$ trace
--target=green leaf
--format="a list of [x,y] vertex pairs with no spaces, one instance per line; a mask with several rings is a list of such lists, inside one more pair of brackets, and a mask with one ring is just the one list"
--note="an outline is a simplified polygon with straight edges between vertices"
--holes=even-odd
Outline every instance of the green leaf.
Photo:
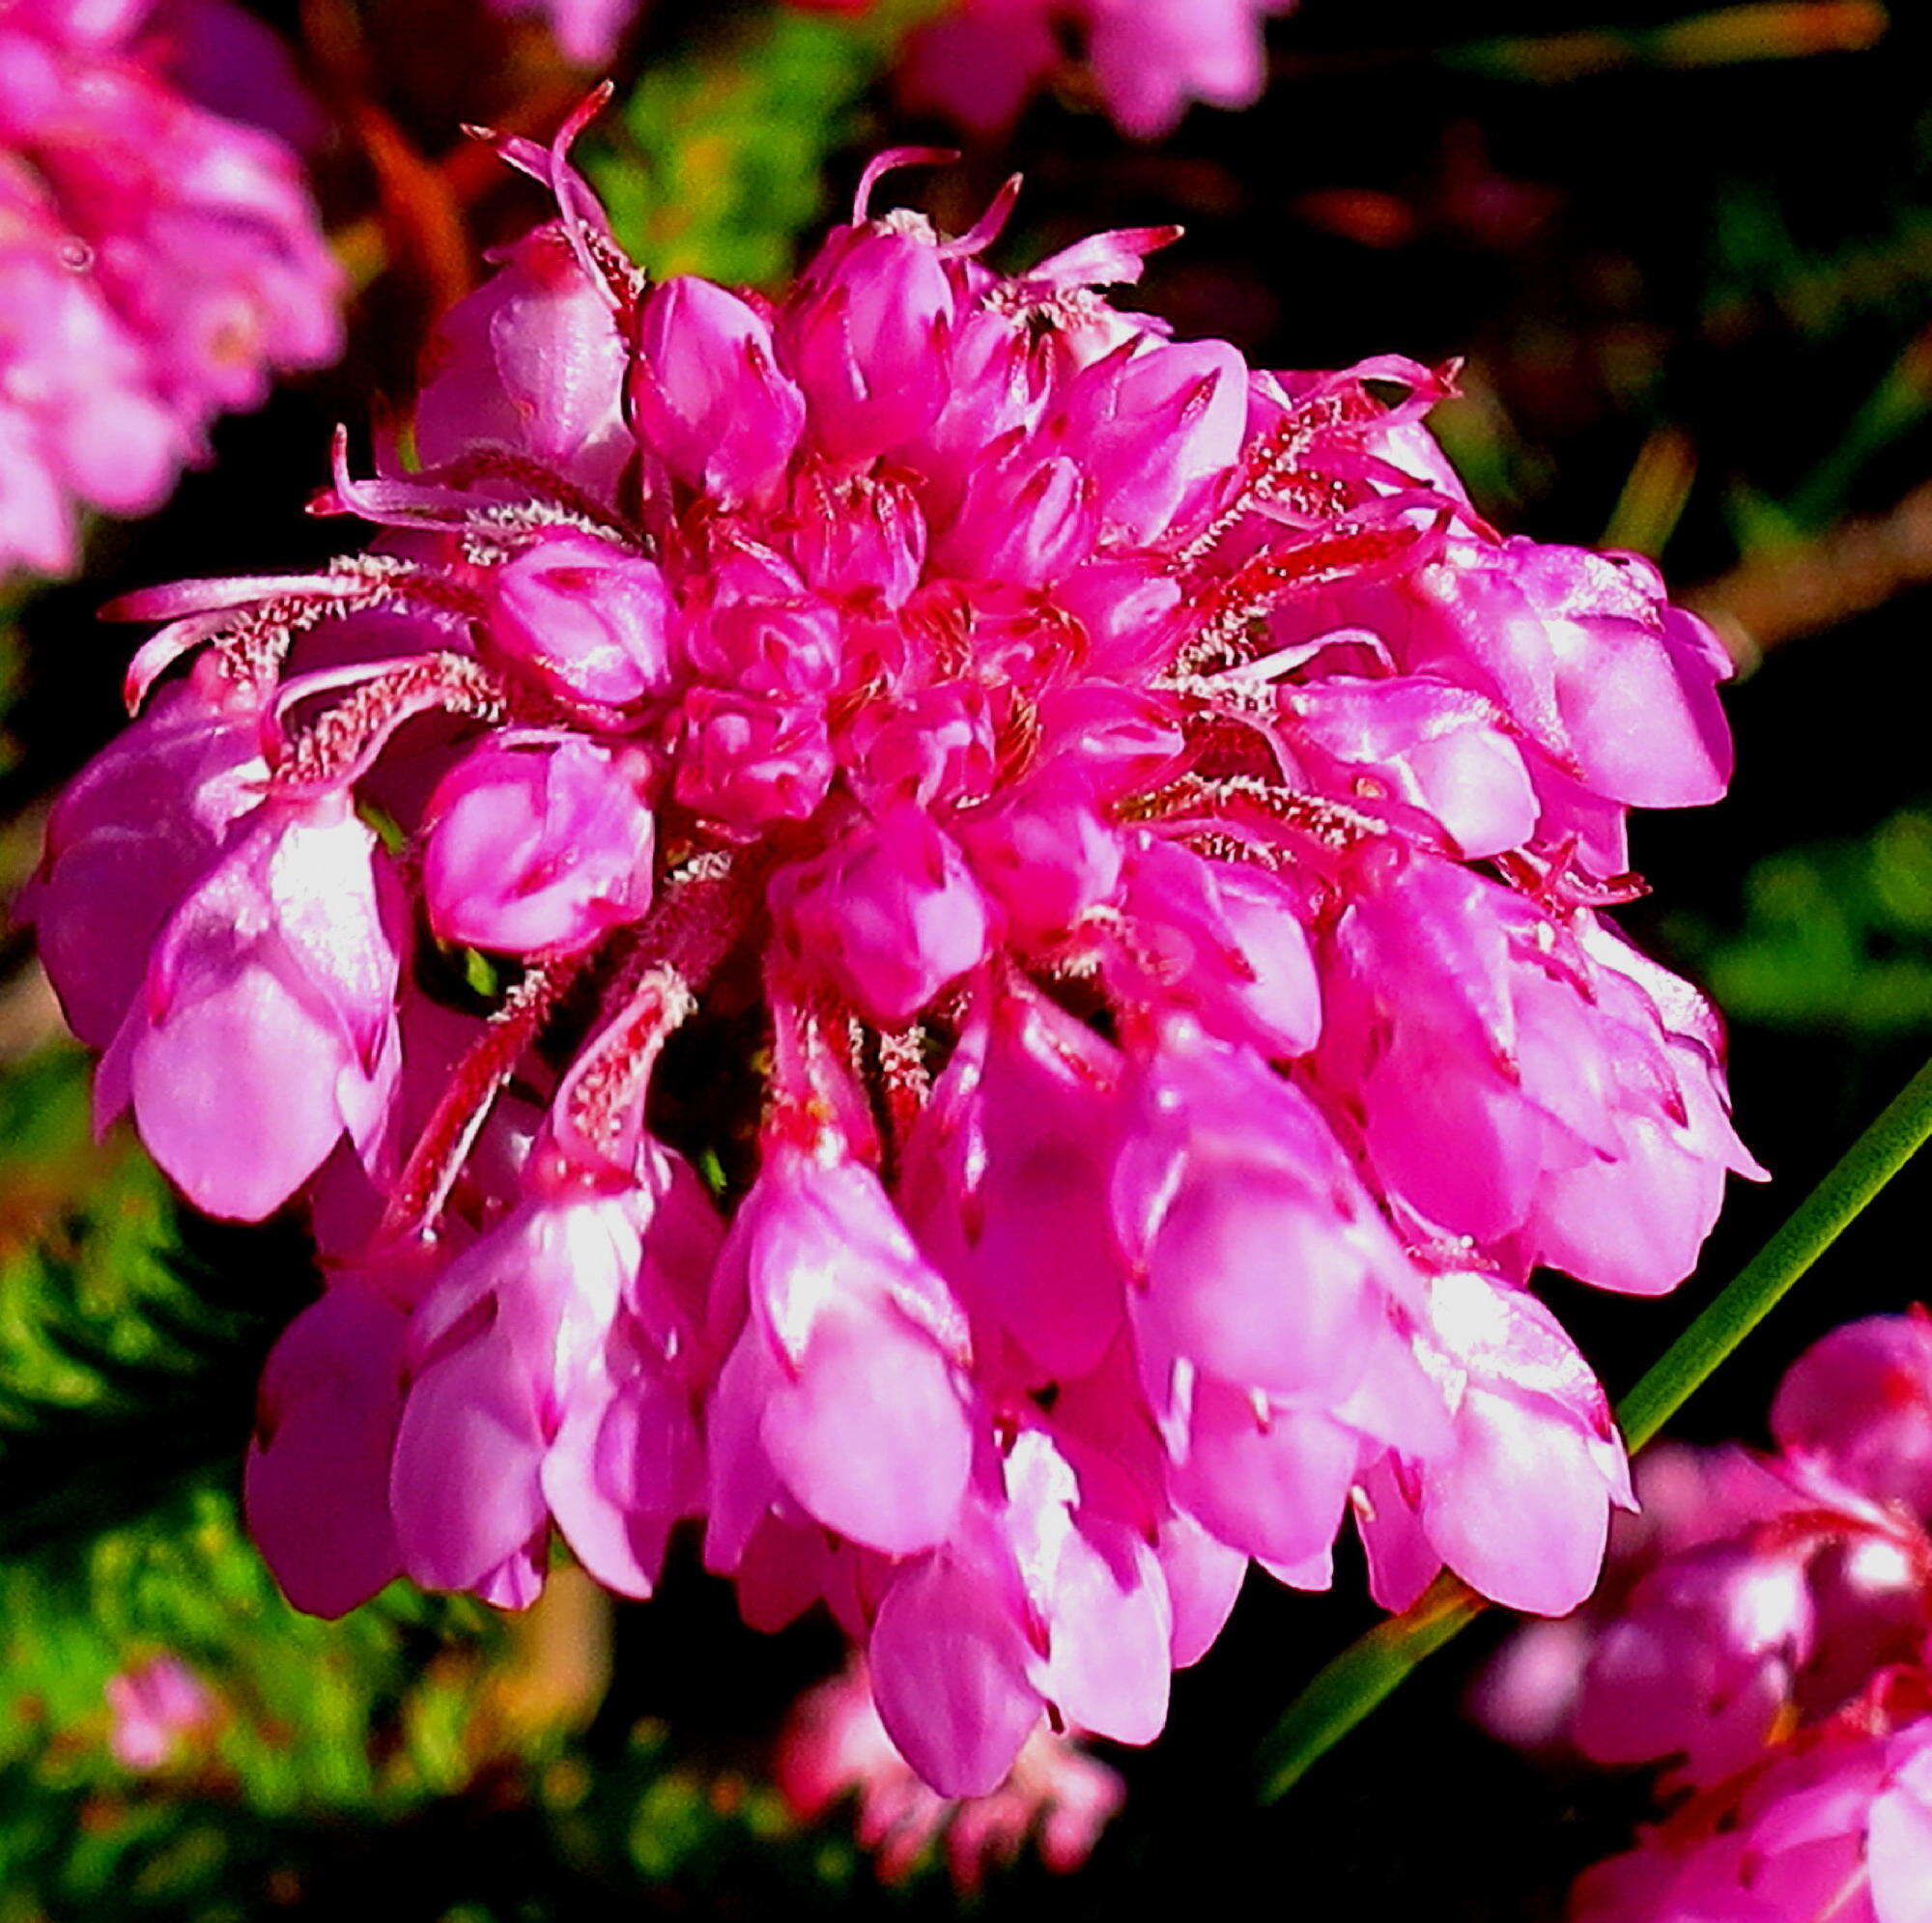
[[1264,1751],[1264,1801],[1272,1801],[1285,1795],[1321,1757],[1378,1707],[1429,1655],[1448,1642],[1487,1605],[1458,1580],[1445,1574],[1408,1610],[1378,1624],[1327,1663],[1300,1692],[1272,1731]]

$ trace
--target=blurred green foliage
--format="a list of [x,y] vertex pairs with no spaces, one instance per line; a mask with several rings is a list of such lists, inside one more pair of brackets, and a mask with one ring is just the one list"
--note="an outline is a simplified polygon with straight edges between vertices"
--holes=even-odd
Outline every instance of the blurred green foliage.
[[1674,928],[1719,1003],[1734,1019],[1776,1028],[1820,1032],[1868,1041],[1932,1033],[1932,806],[1896,812],[1867,835],[1808,842],[1760,861],[1744,876],[1741,925],[1727,932],[1683,919]]
[[909,24],[934,10],[933,0],[889,0],[856,20],[776,9],[725,20],[678,56],[647,70],[623,103],[613,138],[591,149],[587,165],[621,243],[655,275],[701,274],[728,284],[761,284],[780,278],[792,265],[799,236],[826,213],[826,165],[858,137],[867,96]]
[[183,1249],[175,1209],[157,1174],[121,1132],[96,1145],[89,1128],[88,1063],[80,1049],[61,1043],[11,1065],[0,1081],[0,1141],[6,1150],[0,1197],[0,1554],[88,1535],[173,1496],[213,1462],[232,1456],[250,1406],[253,1377],[275,1331],[301,1300],[303,1264],[267,1261],[258,1248],[240,1274],[210,1263]]

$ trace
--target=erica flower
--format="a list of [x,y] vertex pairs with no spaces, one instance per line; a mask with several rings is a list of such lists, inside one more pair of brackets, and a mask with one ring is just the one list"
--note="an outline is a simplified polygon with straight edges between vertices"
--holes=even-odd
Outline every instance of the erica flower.
[[[21,566],[58,574],[75,565],[78,514],[89,508],[134,516],[160,505],[182,467],[204,455],[206,431],[220,412],[261,405],[274,371],[324,365],[340,351],[339,273],[323,242],[296,156],[279,130],[299,126],[304,108],[284,63],[260,28],[221,5],[155,0],[90,8],[73,0],[18,0],[0,14],[0,573]],[[245,120],[230,99],[238,75],[247,75]]]
[[1580,1881],[1571,1909],[1572,1923],[1918,1923],[1932,1888],[1932,1729],[1922,1675],[1883,1678],[1866,1699],[1722,1788],[1699,1798],[1644,1833],[1636,1850],[1595,1868]]
[[1481,1711],[1500,1734],[1536,1744],[1561,1739],[1600,1764],[1668,1764],[1670,1784],[1711,1785],[1750,1765],[1800,1728],[1833,1715],[1889,1665],[1922,1662],[1932,1624],[1932,1502],[1921,1469],[1932,1431],[1932,1364],[1923,1313],[1849,1323],[1821,1340],[1790,1369],[1773,1409],[1776,1453],[1663,1451],[1640,1462],[1637,1483],[1645,1513],[1618,1524],[1604,1592],[1575,1619],[1522,1630],[1482,1685]]
[[[1527,1285],[1539,1260],[1618,1290],[1665,1290],[1690,1268],[1727,1170],[1751,1170],[1725,1118],[1717,1034],[1696,996],[1629,949],[1601,912],[1633,891],[1618,840],[1633,760],[1678,803],[1715,791],[1720,655],[1637,563],[1566,559],[1496,538],[1472,513],[1420,423],[1445,379],[1393,357],[1331,375],[1268,375],[1107,301],[1167,233],[1099,235],[1010,279],[982,265],[1008,201],[963,238],[871,205],[888,155],[792,290],[770,301],[685,278],[653,286],[620,255],[564,153],[501,144],[561,205],[456,314],[416,418],[421,468],[357,479],[341,454],[321,509],[375,523],[376,545],[311,577],[186,583],[124,607],[163,620],[129,677],[150,710],[57,809],[37,902],[49,972],[165,1164],[205,1206],[250,1217],[305,1195],[332,1277],[270,1364],[249,1488],[256,1531],[300,1601],[339,1610],[397,1571],[517,1603],[534,1594],[553,1526],[605,1584],[641,1596],[681,1518],[763,1627],[822,1601],[863,1645],[883,1728],[940,1796],[992,1794],[1045,1718],[1131,1743],[1157,1734],[1172,1674],[1214,1641],[1249,1562],[1316,1587],[1351,1509],[1369,1532],[1380,1595],[1406,1595],[1441,1560],[1507,1601],[1562,1611],[1589,1591],[1624,1469],[1599,1390]],[[1548,699],[1612,656],[1627,705]],[[89,883],[128,866],[144,879],[108,908]]]
[[858,1663],[807,1694],[797,1706],[781,1739],[775,1767],[778,1785],[794,1812],[806,1820],[817,1819],[849,1796],[857,1796],[857,1840],[874,1854],[881,1879],[892,1883],[911,1874],[930,1852],[940,1848],[955,1886],[964,1894],[978,1889],[988,1870],[1014,1858],[1032,1837],[1046,1867],[1065,1875],[1081,1866],[1124,1797],[1121,1777],[1065,1737],[1040,1726],[1027,1739],[1006,1783],[988,1797],[948,1800],[923,1783],[899,1755],[879,1720],[863,1664]]

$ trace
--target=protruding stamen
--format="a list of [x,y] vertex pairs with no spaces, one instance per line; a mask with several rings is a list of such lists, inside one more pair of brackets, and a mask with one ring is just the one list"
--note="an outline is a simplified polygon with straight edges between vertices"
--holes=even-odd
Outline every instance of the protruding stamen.
[[272,786],[284,794],[345,786],[360,778],[397,728],[412,717],[435,711],[481,721],[501,721],[509,706],[497,677],[466,656],[438,652],[392,663],[379,663],[301,677],[285,685],[268,722],[272,732],[294,702],[349,683],[357,683],[345,699],[281,747],[270,735],[270,748],[277,749]]
[[582,966],[575,957],[569,962],[534,964],[491,1017],[483,1036],[456,1066],[393,1188],[389,1203],[373,1242],[377,1246],[417,1238],[435,1224],[499,1091]]
[[634,1176],[643,1135],[643,1106],[651,1076],[666,1040],[697,1009],[696,998],[675,969],[659,963],[643,973],[615,1017],[582,1050],[558,1090],[551,1118],[555,1151],[576,1174],[625,1180]]

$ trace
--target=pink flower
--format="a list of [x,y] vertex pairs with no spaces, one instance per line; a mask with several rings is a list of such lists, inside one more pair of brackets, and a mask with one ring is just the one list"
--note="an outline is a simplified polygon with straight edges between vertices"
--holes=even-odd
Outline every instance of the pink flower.
[[671,624],[675,604],[657,566],[585,535],[563,532],[522,552],[497,575],[488,632],[500,658],[561,701],[581,705],[596,719],[631,710],[668,685]]
[[1059,1720],[1129,1744],[1151,1742],[1165,1721],[1175,1618],[1165,1574],[1153,1548],[1122,1520],[1083,1505],[1076,1471],[1042,1429],[1018,1436],[996,1476],[983,1480],[951,1542],[895,1572],[878,1607],[867,1648],[876,1706],[893,1739],[924,1781],[947,1797],[989,1796],[1002,1783],[1048,1705]]
[[[1646,1510],[1613,1537],[1609,1574],[1592,1606],[1551,1630],[1533,1629],[1504,1654],[1482,1688],[1479,1711],[1501,1734],[1545,1746],[1560,1739],[1599,1764],[1668,1764],[1670,1785],[1713,1786],[1839,1710],[1889,1665],[1921,1661],[1932,1623],[1932,1546],[1921,1516],[1891,1498],[1893,1487],[1911,1485],[1922,1437],[1907,1414],[1932,1378],[1917,1314],[1852,1324],[1826,1337],[1792,1367],[1777,1401],[1783,1454],[1665,1452],[1642,1460],[1637,1483]],[[1804,1440],[1828,1430],[1855,1445],[1848,1457],[1880,1500],[1833,1473],[1842,1466]]]
[[1595,1868],[1577,1885],[1570,1912],[1574,1923],[1804,1923],[1829,1916],[1835,1923],[1923,1923],[1932,1885],[1932,1725],[1921,1677],[1883,1678],[1865,1702],[1644,1833],[1636,1850]]
[[1384,1606],[1401,1609],[1414,1602],[1442,1564],[1485,1595],[1513,1608],[1559,1617],[1589,1598],[1602,1567],[1612,1506],[1634,1508],[1623,1453],[1603,1390],[1553,1316],[1528,1293],[1480,1274],[1452,1271],[1435,1275],[1414,1336],[1416,1360],[1441,1394],[1450,1430],[1448,1446],[1435,1453],[1393,1451],[1362,1480],[1358,1518],[1370,1559],[1372,1590]]
[[[1719,1092],[1708,1017],[1693,1004],[1690,1027],[1677,1027],[1681,985],[1639,958],[1588,909],[1579,908],[1559,927],[1521,895],[1438,858],[1376,848],[1366,856],[1356,897],[1336,922],[1321,1071],[1356,1092],[1368,1150],[1404,1202],[1447,1231],[1492,1242],[1518,1237],[1525,1254],[1606,1287],[1650,1295],[1672,1288],[1689,1271],[1719,1205],[1725,1171],[1762,1174],[1733,1134]],[[1445,1138],[1474,1151],[1447,1158],[1435,1149]],[[1643,1196],[1640,1224],[1616,1218]]]
[[711,1559],[728,1569],[765,1503],[781,1498],[824,1527],[886,1555],[902,1556],[929,1548],[950,1535],[964,1493],[973,1449],[966,1373],[970,1356],[963,1318],[941,1279],[924,1263],[869,1170],[780,1150],[740,1210],[719,1268],[713,1317],[744,1326],[719,1378],[711,1408]]
[[1267,15],[1288,11],[1293,0],[955,0],[937,21],[916,33],[900,72],[900,86],[908,104],[940,110],[980,134],[1003,132],[1016,118],[1028,99],[1060,66],[1060,29],[1076,31],[1100,98],[1122,131],[1147,140],[1169,133],[1194,99],[1232,109],[1250,106],[1261,97],[1266,74],[1262,24]]
[[[631,269],[564,152],[500,144],[559,195],[559,214],[454,314],[416,424],[422,468],[358,479],[340,455],[322,507],[382,527],[376,546],[306,578],[188,583],[124,606],[164,621],[129,675],[138,696],[186,653],[208,651],[57,809],[37,908],[51,971],[160,1160],[204,1205],[258,1214],[305,1185],[332,1275],[265,1380],[249,1510],[293,1595],[345,1608],[394,1571],[516,1604],[535,1595],[553,1528],[607,1586],[642,1596],[681,1520],[762,1626],[821,1602],[865,1650],[880,1721],[924,1783],[945,1797],[994,1793],[1045,1719],[1136,1744],[1159,1732],[1173,1674],[1213,1643],[1252,1559],[1288,1583],[1322,1586],[1351,1512],[1370,1538],[1378,1594],[1402,1600],[1441,1563],[1521,1607],[1569,1609],[1594,1577],[1623,1464],[1595,1379],[1528,1287],[1540,1260],[1614,1289],[1661,1292],[1689,1269],[1730,1171],[1751,1169],[1727,1122],[1714,1019],[1611,930],[1631,764],[1698,800],[1713,784],[1712,664],[1632,571],[1500,541],[1475,523],[1421,421],[1444,382],[1393,358],[1332,375],[1259,374],[1222,342],[1178,344],[1097,290],[1136,278],[1161,232],[1095,236],[1015,278],[982,264],[1008,199],[963,238],[869,207],[888,156],[795,287],[764,301]],[[1604,720],[1582,687],[1597,649],[1650,691]],[[139,881],[103,907],[94,880]]]
[[22,911],[39,921],[42,958],[75,1033],[97,1048],[109,1045],[139,993],[149,948],[179,903],[216,861],[237,823],[254,807],[266,774],[249,707],[227,700],[218,675],[198,668],[192,679],[166,692],[66,790],[49,818],[42,878],[23,898]]
[[473,1242],[423,1291],[411,1322],[405,1358],[408,1377],[393,1452],[388,1497],[404,1570],[431,1588],[470,1589],[512,1607],[529,1601],[541,1586],[544,1545],[552,1518],[582,1564],[604,1583],[631,1596],[651,1593],[671,1524],[701,1506],[703,1459],[693,1390],[700,1369],[699,1292],[717,1242],[708,1208],[690,1173],[663,1151],[652,1151],[636,1184],[606,1196],[584,1191],[569,1176],[540,1184],[519,1211]]
[[264,1372],[244,1483],[245,1514],[252,1534],[292,1602],[314,1614],[336,1618],[371,1597],[403,1571],[388,1502],[390,1466],[405,1392],[404,1348],[411,1286],[408,1275],[351,1273],[334,1276],[323,1297],[302,1312],[282,1335]]
[[1034,1836],[1043,1864],[1062,1875],[1081,1867],[1124,1798],[1124,1787],[1116,1773],[1085,1753],[1071,1740],[1040,1726],[1028,1738],[1007,1780],[987,1797],[949,1800],[932,1792],[908,1767],[880,1723],[863,1660],[852,1666],[801,1698],[781,1739],[776,1766],[777,1784],[793,1811],[806,1822],[820,1819],[851,1793],[858,1796],[857,1838],[875,1857],[881,1880],[896,1883],[912,1874],[936,1848],[942,1851],[955,1886],[965,1895],[980,1889],[989,1870],[1013,1860]]
[[1841,1326],[1812,1345],[1786,1372],[1771,1410],[1772,1430],[1782,1453],[1795,1461],[1821,1472],[1879,1503],[1897,1505],[1922,1522],[1932,1522],[1932,1316],[1917,1305],[1903,1316],[1874,1316]]
[[198,1677],[179,1657],[164,1654],[109,1677],[103,1691],[111,1717],[109,1747],[116,1760],[131,1770],[153,1770],[165,1765],[185,1739],[212,1727],[217,1713],[215,1703]]
[[[65,5],[16,5],[0,23],[0,286],[9,321],[0,348],[0,566],[61,574],[74,567],[81,511],[142,515],[161,504],[183,466],[205,458],[205,434],[218,413],[261,405],[273,372],[320,366],[340,352],[339,273],[324,245],[296,156],[279,136],[193,99],[193,86],[239,50],[264,91],[246,119],[290,125],[302,118],[285,62],[223,7],[151,1],[102,12]],[[211,37],[225,50],[219,62],[196,57]]]
[[770,321],[747,300],[700,279],[678,275],[659,285],[637,310],[628,393],[652,445],[676,479],[702,488],[727,501],[757,496],[782,474],[803,429],[807,404],[795,381],[780,370]]
[[777,907],[800,952],[834,974],[843,996],[882,1027],[902,1027],[942,989],[979,964],[987,950],[988,921],[985,905],[959,849],[921,807],[907,804],[847,833],[835,854],[798,872]]
[[[483,448],[526,456],[560,472],[596,502],[609,498],[634,447],[622,418],[626,355],[609,306],[587,281],[562,231],[552,225],[534,230],[506,250],[499,271],[445,317],[428,382],[416,401],[416,449],[427,463],[454,463]],[[582,530],[565,521],[547,532],[574,544]],[[527,594],[532,566],[512,580]]]
[[[1137,139],[1155,140],[1171,132],[1195,101],[1232,110],[1254,106],[1266,84],[1265,19],[1292,10],[1295,0],[948,0],[933,20],[914,31],[900,54],[895,78],[901,99],[911,110],[938,112],[983,138],[1008,133],[1031,99],[1060,76],[1067,41],[1076,42],[1082,74],[1119,128]],[[560,50],[580,67],[598,68],[612,59],[642,0],[488,0],[499,14],[544,14]],[[802,11],[838,15],[865,15],[878,0],[788,0]]]
[[211,1214],[256,1221],[282,1204],[311,1176],[344,1134],[368,1158],[378,1151],[398,1069],[397,1026],[399,889],[372,832],[355,816],[345,794],[310,802],[265,801],[233,823],[219,857],[180,896],[154,937],[141,985],[107,1048],[95,1093],[103,1123],[130,1106],[148,1149],[191,1201]]
[[431,797],[424,818],[423,891],[431,926],[443,940],[519,954],[580,948],[611,928],[642,918],[650,900],[653,820],[621,758],[570,735],[483,745],[453,766]]
[[577,65],[593,69],[612,57],[624,33],[639,11],[641,0],[489,0],[497,12],[512,14],[543,13],[561,51]]

